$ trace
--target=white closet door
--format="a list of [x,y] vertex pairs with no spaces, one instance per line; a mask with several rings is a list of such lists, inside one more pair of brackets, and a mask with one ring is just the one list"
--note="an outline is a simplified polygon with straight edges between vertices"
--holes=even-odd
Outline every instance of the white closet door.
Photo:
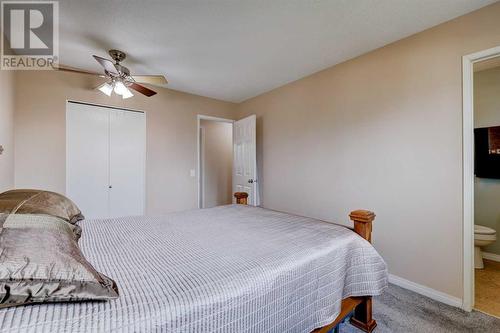
[[109,213],[108,165],[109,147],[109,110],[106,108],[68,102],[67,107],[66,136],[67,169],[66,173],[67,183],[67,196],[77,204],[87,218],[95,218],[108,217]]
[[144,215],[145,193],[145,147],[146,129],[145,114],[140,112],[123,111],[114,109],[110,109],[110,187],[110,217]]

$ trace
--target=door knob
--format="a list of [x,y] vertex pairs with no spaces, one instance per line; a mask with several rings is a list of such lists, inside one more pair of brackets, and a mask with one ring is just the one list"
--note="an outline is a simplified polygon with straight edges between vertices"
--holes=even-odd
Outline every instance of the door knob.
[[251,184],[255,182],[254,181],[253,179],[249,179],[248,182],[249,183]]
[[108,188],[111,189],[112,189],[112,185],[109,185]]

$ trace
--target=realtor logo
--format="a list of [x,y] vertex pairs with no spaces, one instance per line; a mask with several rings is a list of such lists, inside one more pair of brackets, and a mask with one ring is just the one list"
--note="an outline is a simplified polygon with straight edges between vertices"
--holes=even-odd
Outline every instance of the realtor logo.
[[57,66],[58,56],[58,1],[1,1],[2,34],[2,38],[1,69],[8,70],[50,70]]

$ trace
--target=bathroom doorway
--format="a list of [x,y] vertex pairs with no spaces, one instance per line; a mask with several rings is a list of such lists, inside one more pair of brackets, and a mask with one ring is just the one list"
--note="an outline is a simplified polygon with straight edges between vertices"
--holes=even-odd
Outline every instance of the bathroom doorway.
[[472,308],[500,318],[500,242],[497,237],[500,232],[500,49],[496,48],[470,56],[464,57],[464,309],[468,310]]
[[500,56],[487,60],[475,63],[473,69],[474,143],[474,168],[475,172],[474,183],[474,256],[475,278],[475,309],[495,316],[500,317],[500,242],[497,235],[500,230]]

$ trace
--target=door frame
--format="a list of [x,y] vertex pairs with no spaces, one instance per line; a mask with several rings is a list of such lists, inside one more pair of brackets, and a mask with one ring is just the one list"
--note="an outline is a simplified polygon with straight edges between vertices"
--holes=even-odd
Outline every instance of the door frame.
[[88,102],[71,99],[66,99],[65,108],[65,118],[64,122],[65,126],[65,194],[67,194],[69,185],[69,180],[67,174],[68,166],[69,162],[68,157],[68,150],[69,148],[67,143],[68,139],[67,119],[67,115],[69,103],[79,104],[97,107],[101,107],[105,108],[118,110],[122,111],[131,112],[142,113],[144,116],[145,125],[144,150],[144,163],[143,182],[144,186],[143,191],[143,215],[145,215],[147,210],[147,147],[148,137],[147,112],[143,110],[133,109],[111,105]]
[[474,72],[473,67],[474,63],[486,60],[500,56],[500,46],[466,55],[462,57],[463,89],[463,108],[462,119],[463,127],[462,131],[463,145],[462,165],[463,169],[463,299],[462,308],[466,311],[471,311],[474,305],[474,258],[473,254],[474,248],[474,122],[473,77]]
[[200,133],[201,127],[201,120],[206,120],[213,121],[230,123],[234,125],[235,120],[224,118],[217,117],[198,114],[197,117],[197,206],[200,210],[202,207],[202,192],[201,194],[202,187],[201,180],[202,182],[201,171],[202,173],[201,164],[201,156],[202,152],[201,147],[201,137]]

